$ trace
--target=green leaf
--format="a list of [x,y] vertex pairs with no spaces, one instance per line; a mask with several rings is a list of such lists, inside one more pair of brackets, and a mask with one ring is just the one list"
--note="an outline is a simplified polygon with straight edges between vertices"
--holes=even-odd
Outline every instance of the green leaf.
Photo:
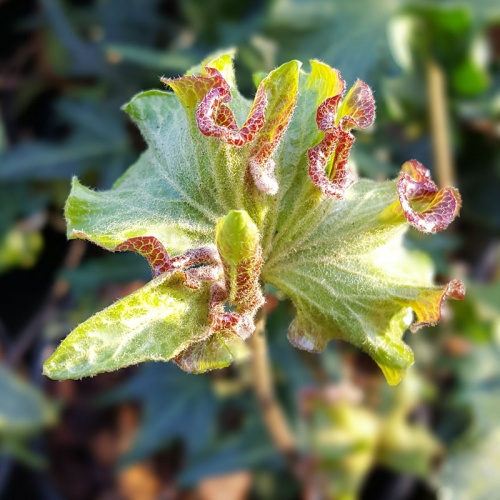
[[[455,189],[439,190],[430,180],[427,169],[416,162],[398,181],[378,183],[362,180],[343,190],[341,200],[325,198],[314,182],[308,153],[320,142],[333,140],[328,119],[336,113],[345,86],[337,70],[313,60],[310,73],[299,72],[299,61],[284,64],[262,80],[253,104],[241,96],[235,86],[231,54],[221,54],[176,80],[163,80],[176,94],[150,90],[137,95],[124,108],[137,124],[150,148],[109,191],[98,192],[85,188],[75,179],[65,210],[69,237],[86,238],[110,250],[136,248],[125,241],[144,236],[144,241],[157,241],[164,257],[158,269],[170,276],[168,255],[216,243],[216,223],[227,214],[244,214],[246,230],[252,226],[252,248],[260,235],[263,263],[261,276],[252,276],[256,289],[264,280],[289,295],[298,311],[288,334],[294,346],[313,351],[322,350],[331,338],[342,338],[371,354],[391,384],[398,383],[413,360],[413,353],[401,338],[416,316],[412,329],[439,322],[441,303],[445,297],[462,298],[463,286],[455,280],[445,287],[434,286],[431,261],[420,253],[406,250],[402,241],[408,227],[406,216],[415,227],[434,232],[444,228],[457,214],[461,202]],[[202,294],[160,277],[140,291],[110,307],[76,329],[55,354],[46,371],[51,376],[77,377],[146,360],[174,358],[182,368],[195,372],[225,366],[244,351],[241,339],[231,329],[232,316],[224,313],[224,300],[215,301],[204,284]],[[246,256],[245,237],[233,223],[224,229],[224,246],[218,241],[222,264],[240,248]],[[373,121],[373,97],[365,83],[357,82],[351,113],[362,112],[364,126]],[[160,307],[159,296],[175,292],[177,312],[167,313]],[[346,177],[353,178],[345,151],[339,155]],[[421,189],[431,198],[429,207],[417,203]],[[217,283],[218,290],[233,296],[227,281]],[[317,120],[318,107],[328,100],[320,126]],[[243,275],[237,290],[248,291],[248,276]],[[142,327],[138,330],[130,326],[135,314]],[[325,151],[335,150],[339,144],[330,143]],[[261,305],[256,301],[251,314]],[[430,224],[435,216],[440,224]],[[446,210],[447,202],[455,208]]]
[[277,458],[276,450],[272,445],[260,419],[250,414],[245,420],[242,427],[237,434],[222,437],[213,441],[213,446],[200,455],[185,468],[179,478],[179,483],[183,486],[191,486],[198,483],[205,477],[227,474],[235,471],[260,468],[269,468]]
[[117,369],[144,361],[168,361],[192,343],[206,336],[208,327],[208,286],[204,286],[199,290],[190,290],[183,285],[176,274],[172,275],[165,273],[139,290],[124,298],[98,313],[75,329],[62,343],[56,351],[44,364],[44,374],[54,379],[79,378]]
[[[475,345],[471,353],[459,362],[457,372],[460,382],[457,393],[457,402],[468,409],[469,427],[464,440],[478,438],[498,427],[498,402],[500,395],[500,346],[498,340],[494,338],[491,342]],[[489,336],[494,337],[499,324],[498,316],[496,324],[490,325],[491,332]]]
[[72,130],[70,135],[63,140],[58,142],[42,140],[34,141],[26,141],[0,154],[0,179],[9,180],[70,178],[73,174],[81,174],[89,170],[97,170],[96,165],[114,162],[124,165],[129,161],[130,148],[127,138],[124,124],[114,107],[108,103],[87,103],[77,100],[64,99],[58,103],[57,110],[62,119]]
[[322,496],[326,498],[357,498],[363,481],[373,464],[379,434],[380,422],[376,415],[365,408],[355,404],[343,395],[341,388],[333,399],[328,397],[328,391],[310,387],[309,392],[303,391],[304,422],[309,444],[313,451],[316,460],[311,472],[317,477],[323,477],[324,483],[321,488]]
[[[186,199],[190,195],[166,182],[157,181],[162,177],[151,160],[152,154],[148,151],[142,155],[138,162],[117,182],[111,191],[97,192],[82,186],[77,179],[73,179],[72,188],[65,209],[65,215],[68,222],[67,232],[69,238],[83,238],[88,239],[111,251],[129,238],[141,236],[154,236],[163,243],[171,252],[180,252],[190,247],[201,245],[209,240],[208,235],[212,229],[202,216],[210,217],[193,198]],[[99,213],[99,217],[88,217],[92,212]]]
[[30,467],[42,467],[45,463],[45,459],[30,449],[29,442],[30,438],[39,434],[45,429],[55,424],[58,417],[58,407],[47,399],[42,392],[22,379],[12,372],[5,366],[0,364],[0,389],[2,396],[0,400],[0,457],[8,456]]
[[13,227],[6,235],[0,237],[0,273],[13,267],[17,267],[28,268],[34,266],[43,247],[43,239],[41,234],[38,230],[29,228],[28,229]]
[[398,472],[424,478],[428,477],[433,469],[433,464],[443,453],[442,446],[423,424],[409,423],[408,415],[395,412],[384,421],[382,433],[378,443],[377,458],[379,463]]
[[330,203],[330,211],[315,220],[310,214],[300,223],[288,228],[288,238],[295,243],[291,259],[290,244],[283,238],[281,245],[274,248],[271,258],[265,263],[263,271],[264,279],[287,293],[296,305],[298,315],[289,337],[294,345],[312,351],[321,351],[329,339],[340,338],[349,341],[369,353],[381,367],[390,383],[399,383],[406,369],[413,363],[413,354],[401,337],[413,320],[411,309],[425,293],[440,289],[432,284],[432,264],[423,254],[407,251],[402,244],[406,226],[386,224],[373,215],[382,213],[394,198],[396,187],[394,182],[378,183],[362,180],[352,187],[344,201],[324,201],[320,207]]

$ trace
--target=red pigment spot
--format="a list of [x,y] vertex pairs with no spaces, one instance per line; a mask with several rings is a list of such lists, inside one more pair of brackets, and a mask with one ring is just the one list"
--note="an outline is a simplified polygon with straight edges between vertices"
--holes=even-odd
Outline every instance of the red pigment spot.
[[211,327],[214,331],[227,329],[231,329],[238,324],[238,318],[235,314],[231,313],[225,313],[220,315],[214,315]]
[[[196,118],[199,129],[204,135],[218,138],[229,144],[237,146],[241,146],[254,140],[255,136],[263,128],[265,115],[264,113],[268,103],[265,92],[259,88],[252,107],[246,121],[242,127],[238,129],[233,113],[225,104],[231,102],[231,96],[229,87],[221,75],[220,77],[222,81],[221,85],[209,91],[203,98],[199,104],[196,113]],[[218,71],[211,69],[214,72]]]
[[335,120],[337,112],[338,106],[342,97],[342,93],[338,95],[334,96],[327,99],[318,107],[316,116],[316,120],[319,130],[326,131],[331,131],[335,126]]
[[[355,138],[349,132],[345,132],[338,128],[334,128],[332,132],[326,132],[322,141],[316,146],[308,150],[309,175],[314,184],[318,187],[326,197],[342,199],[348,187],[355,182],[356,177],[352,171],[347,168],[348,156]],[[327,175],[326,170],[328,163],[333,155],[333,159],[330,174]]]
[[[309,174],[312,181],[322,192],[327,197],[342,199],[348,187],[355,182],[356,176],[347,167],[348,157],[354,141],[354,136],[348,131],[354,128],[365,128],[372,124],[375,116],[375,104],[371,90],[364,82],[358,80],[341,103],[342,93],[328,98],[317,108],[316,119],[318,129],[325,132],[324,136],[320,143],[308,150],[308,156]],[[326,171],[331,162],[330,172]],[[342,84],[342,92],[346,85]]]
[[369,86],[360,80],[357,80],[346,96],[339,111],[340,117],[340,125],[343,130],[347,131],[353,128],[359,128],[363,129],[369,127],[373,122],[375,118],[375,103],[372,92]]
[[167,271],[171,268],[170,260],[166,249],[158,239],[152,236],[145,236],[141,237],[134,237],[127,240],[116,247],[114,251],[133,251],[143,256],[151,266],[153,277],[156,277]]
[[433,233],[443,230],[455,219],[459,212],[461,205],[461,198],[457,189],[448,187],[440,190],[430,178],[430,172],[416,160],[410,160],[403,165],[398,184],[398,190],[399,200],[405,217],[409,223],[422,232]]

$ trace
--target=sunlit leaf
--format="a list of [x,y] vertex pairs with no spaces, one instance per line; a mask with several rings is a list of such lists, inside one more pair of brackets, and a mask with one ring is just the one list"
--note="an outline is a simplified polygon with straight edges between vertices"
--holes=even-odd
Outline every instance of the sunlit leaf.
[[110,371],[143,361],[168,361],[192,343],[204,337],[207,333],[208,290],[206,286],[199,291],[187,289],[179,280],[178,276],[163,274],[141,289],[122,299],[97,314],[75,329],[62,343],[57,350],[44,364],[44,373],[54,379],[80,378],[106,371]]
[[[252,307],[243,306],[242,297],[259,296],[248,291],[259,288],[260,257],[254,274],[231,272],[233,257],[250,241],[260,241],[263,265],[260,278],[288,294],[298,311],[287,336],[295,347],[320,352],[331,338],[345,339],[372,355],[391,384],[397,384],[413,361],[413,352],[401,339],[406,329],[439,322],[442,303],[445,298],[463,298],[464,288],[458,280],[442,287],[434,285],[432,264],[424,255],[406,250],[402,241],[409,226],[404,215],[409,207],[418,218],[422,212],[428,220],[443,216],[433,231],[443,229],[457,216],[460,205],[456,189],[438,190],[428,172],[420,163],[416,173],[405,167],[398,183],[361,181],[343,185],[341,199],[328,199],[310,176],[310,151],[336,131],[349,137],[349,148],[341,140],[317,154],[332,157],[317,164],[334,178],[339,171],[349,172],[348,157],[354,139],[349,129],[370,126],[374,115],[373,96],[368,86],[359,80],[341,102],[344,84],[339,72],[318,61],[311,62],[311,73],[300,73],[297,60],[280,66],[261,81],[253,104],[242,97],[236,89],[230,52],[209,58],[180,79],[162,79],[176,94],[149,90],[138,95],[124,108],[137,124],[150,147],[110,191],[92,191],[75,180],[65,209],[69,237],[85,238],[109,250],[133,250],[148,258],[158,279],[80,326],[62,345],[49,363],[48,373],[80,376],[149,359],[172,359],[187,371],[198,372],[226,365],[242,351],[239,345],[253,329],[249,322],[262,301],[255,301]],[[194,269],[202,262],[181,256],[217,242],[225,278],[203,294],[182,287],[198,288],[183,271],[186,280],[176,289],[176,311],[169,317],[159,309],[158,294],[169,294],[170,260]],[[217,222],[237,214],[245,214],[243,228],[252,228],[252,239],[234,230],[216,232]],[[416,192],[401,196],[401,179],[413,174]],[[127,332],[134,315],[128,301],[138,300],[136,321],[141,323],[140,331]],[[142,350],[136,345],[152,334],[160,345]],[[164,256],[159,260],[143,250],[153,245]],[[160,335],[162,322],[167,320],[169,340]],[[89,337],[99,343],[99,355],[87,344]],[[224,312],[224,299],[235,308],[235,314]],[[150,313],[155,320],[148,327]],[[71,362],[71,369],[61,368]]]

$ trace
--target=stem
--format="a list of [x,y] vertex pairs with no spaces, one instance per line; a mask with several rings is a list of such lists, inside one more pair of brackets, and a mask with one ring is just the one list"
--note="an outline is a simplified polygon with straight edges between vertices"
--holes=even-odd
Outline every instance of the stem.
[[436,61],[429,57],[427,64],[427,90],[429,103],[430,121],[432,137],[434,158],[434,162],[436,169],[436,174],[437,184],[441,187],[451,186],[455,185],[455,171],[452,158],[447,109],[446,82],[445,74]]
[[260,405],[262,416],[268,431],[277,448],[287,460],[296,473],[297,453],[295,439],[286,419],[284,413],[277,400],[274,392],[265,331],[266,317],[262,309],[257,318],[256,325],[256,330],[249,342],[253,352],[252,361],[254,390]]

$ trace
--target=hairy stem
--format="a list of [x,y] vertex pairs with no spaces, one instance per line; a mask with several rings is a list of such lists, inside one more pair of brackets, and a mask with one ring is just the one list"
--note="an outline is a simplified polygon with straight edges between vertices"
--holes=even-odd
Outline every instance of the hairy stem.
[[284,456],[291,465],[295,468],[297,453],[295,441],[292,431],[289,426],[283,411],[276,398],[274,391],[266,338],[265,334],[266,314],[261,310],[257,317],[255,332],[249,341],[253,352],[252,361],[254,390],[260,405],[262,416],[269,433],[277,448]]

